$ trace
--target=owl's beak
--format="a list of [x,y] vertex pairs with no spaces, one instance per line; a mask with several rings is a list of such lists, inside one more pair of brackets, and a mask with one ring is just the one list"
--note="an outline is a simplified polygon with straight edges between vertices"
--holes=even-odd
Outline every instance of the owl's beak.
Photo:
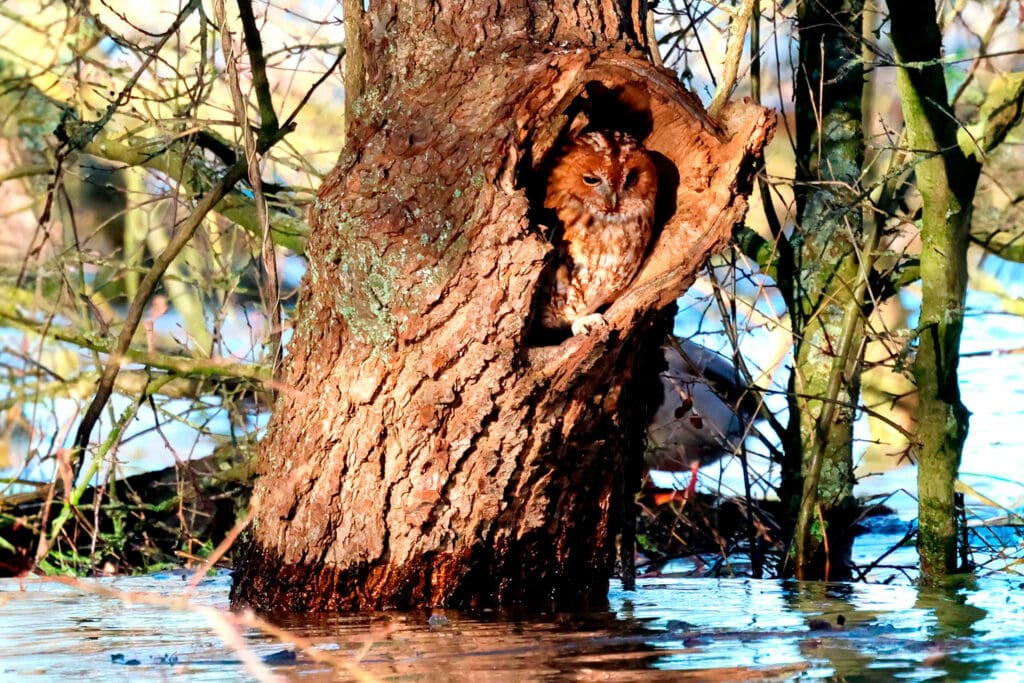
[[613,211],[617,209],[618,198],[616,192],[610,191],[607,187],[603,193],[605,200],[605,207],[606,211]]

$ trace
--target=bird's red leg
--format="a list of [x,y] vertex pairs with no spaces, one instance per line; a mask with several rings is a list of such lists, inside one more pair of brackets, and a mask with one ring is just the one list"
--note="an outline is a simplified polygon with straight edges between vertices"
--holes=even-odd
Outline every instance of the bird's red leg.
[[691,478],[688,484],[682,491],[676,490],[669,493],[657,493],[653,495],[653,501],[656,506],[679,500],[678,501],[682,502],[693,499],[696,495],[696,486],[700,464],[696,461],[690,465],[691,473]]
[[693,498],[696,494],[696,488],[700,464],[699,461],[694,461],[691,465],[691,479],[688,485],[684,491],[684,498],[688,499]]

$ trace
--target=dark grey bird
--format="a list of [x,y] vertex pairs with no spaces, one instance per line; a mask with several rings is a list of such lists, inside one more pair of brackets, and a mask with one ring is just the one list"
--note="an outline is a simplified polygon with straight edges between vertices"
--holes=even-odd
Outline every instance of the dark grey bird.
[[723,356],[689,340],[679,340],[663,347],[667,367],[660,376],[664,399],[648,426],[645,462],[648,469],[675,472],[692,471],[692,477],[686,492],[691,496],[696,488],[698,467],[715,462],[724,456],[738,451],[758,413],[759,396],[739,380],[733,363]]

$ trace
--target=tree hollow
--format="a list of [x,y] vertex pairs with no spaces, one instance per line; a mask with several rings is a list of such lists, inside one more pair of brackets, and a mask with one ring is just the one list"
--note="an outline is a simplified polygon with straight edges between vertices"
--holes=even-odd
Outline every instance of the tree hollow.
[[[232,599],[265,610],[339,610],[532,603],[593,604],[605,600],[623,514],[637,486],[646,420],[660,391],[653,391],[663,325],[660,313],[685,290],[708,255],[725,244],[746,210],[745,195],[774,121],[765,109],[741,102],[713,122],[671,74],[625,53],[520,46],[462,55],[450,69],[369,89],[359,120],[336,168],[326,178],[312,213],[308,271],[284,370],[284,386],[260,450],[255,520],[237,567]],[[665,171],[659,236],[632,287],[605,312],[609,327],[550,346],[530,345],[536,294],[551,248],[536,221],[536,191],[554,149],[583,116],[592,125],[637,129]]]

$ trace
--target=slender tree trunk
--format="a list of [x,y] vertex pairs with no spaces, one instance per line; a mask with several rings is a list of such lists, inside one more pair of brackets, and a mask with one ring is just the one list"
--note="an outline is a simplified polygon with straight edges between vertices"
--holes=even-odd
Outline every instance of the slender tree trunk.
[[961,150],[957,140],[958,123],[949,105],[942,63],[943,52],[934,4],[930,0],[918,2],[889,2],[891,34],[898,58],[897,85],[904,114],[908,146],[920,156],[915,168],[917,185],[923,199],[921,264],[922,294],[917,357],[913,368],[921,400],[918,473],[919,517],[918,545],[923,580],[936,581],[957,569],[957,521],[954,502],[954,488],[970,416],[960,399],[957,374],[967,278],[966,255],[974,194],[980,174],[980,164]]
[[863,242],[859,187],[864,147],[861,120],[863,69],[860,60],[859,28],[863,4],[858,0],[827,0],[801,3],[799,13],[800,59],[796,87],[797,165],[797,229],[793,236],[794,270],[779,275],[793,324],[795,362],[791,381],[783,499],[793,514],[787,516],[792,536],[791,568],[800,578],[844,578],[848,573],[855,503],[853,496],[852,427],[859,391],[858,380],[863,326],[859,319],[859,306],[851,310],[862,268],[858,261]]
[[[463,3],[373,2],[366,17],[367,87],[338,166],[326,178],[312,213],[309,268],[285,367],[285,383],[261,448],[251,540],[239,560],[232,600],[264,609],[321,610],[554,601],[605,601],[621,507],[640,483],[624,475],[640,453],[648,401],[642,385],[651,378],[661,332],[656,315],[685,289],[708,252],[723,245],[745,210],[744,192],[772,124],[764,109],[749,106],[727,109],[718,128],[672,77],[644,60],[643,3],[572,1],[500,3],[477,0]],[[537,221],[536,199],[552,149],[580,116],[638,130],[661,160],[659,198],[665,224],[636,282],[605,312],[609,327],[542,348],[529,342],[541,273],[551,250]]]
[[356,117],[355,105],[362,98],[364,87],[364,81],[366,74],[366,56],[364,50],[365,45],[363,0],[343,0],[343,7],[345,38],[344,74],[345,90],[345,104],[344,109],[347,128]]

